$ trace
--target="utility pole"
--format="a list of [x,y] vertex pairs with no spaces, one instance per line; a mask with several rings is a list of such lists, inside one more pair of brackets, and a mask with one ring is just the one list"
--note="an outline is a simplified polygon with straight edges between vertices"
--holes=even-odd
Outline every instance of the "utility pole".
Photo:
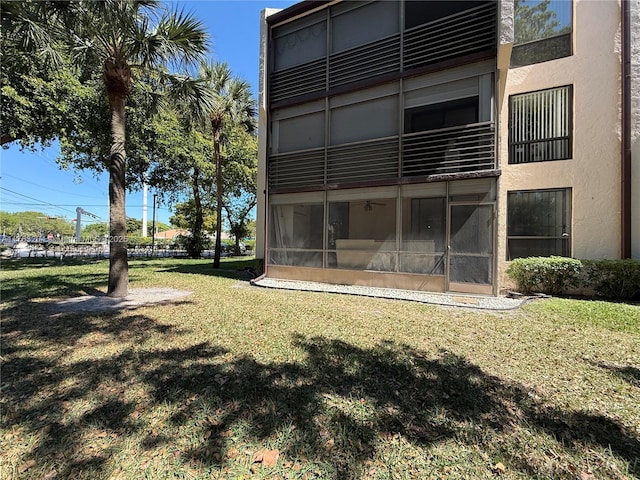
[[89,216],[93,218],[99,218],[98,216],[81,208],[82,207],[77,207],[76,210],[77,217],[76,218],[76,232],[75,239],[76,237],[76,242],[80,242],[81,238],[81,216],[84,215]]
[[148,186],[146,182],[143,184],[143,205],[142,228],[142,237],[147,237],[147,213],[148,207],[147,209],[148,203]]
[[153,196],[153,204],[152,225],[152,256],[156,255],[155,254],[155,234],[156,226],[155,228],[156,210],[156,199],[157,195],[155,193]]

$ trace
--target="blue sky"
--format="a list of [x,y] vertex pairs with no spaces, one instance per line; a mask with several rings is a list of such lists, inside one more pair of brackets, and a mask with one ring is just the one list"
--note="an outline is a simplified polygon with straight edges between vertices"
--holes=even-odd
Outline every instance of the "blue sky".
[[[97,215],[101,221],[108,221],[108,175],[97,176],[91,171],[66,171],[59,168],[55,161],[58,155],[58,147],[55,143],[52,147],[34,152],[23,152],[16,146],[0,150],[0,210],[11,212],[33,210],[69,219],[76,218],[75,210],[78,206]],[[171,3],[175,6],[190,11],[203,21],[211,37],[211,57],[216,60],[227,61],[233,72],[250,82],[257,97],[258,80],[259,22],[261,10],[265,8],[285,8],[298,2],[290,0],[193,0]],[[127,193],[127,216],[141,219],[143,207],[142,191]],[[156,215],[159,221],[168,223],[171,212],[167,205],[159,205]],[[148,219],[151,223],[152,192],[150,190]]]

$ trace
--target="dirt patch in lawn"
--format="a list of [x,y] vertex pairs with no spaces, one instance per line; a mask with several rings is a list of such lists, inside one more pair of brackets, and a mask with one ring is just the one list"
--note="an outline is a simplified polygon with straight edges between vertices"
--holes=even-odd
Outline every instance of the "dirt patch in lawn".
[[191,291],[180,290],[171,288],[140,288],[136,289],[130,289],[127,297],[121,298],[116,298],[110,297],[105,294],[86,295],[61,299],[57,299],[47,302],[46,306],[47,312],[53,315],[87,312],[85,313],[104,312],[110,312],[124,310],[129,310],[144,306],[159,304],[175,303],[180,301],[191,294]]

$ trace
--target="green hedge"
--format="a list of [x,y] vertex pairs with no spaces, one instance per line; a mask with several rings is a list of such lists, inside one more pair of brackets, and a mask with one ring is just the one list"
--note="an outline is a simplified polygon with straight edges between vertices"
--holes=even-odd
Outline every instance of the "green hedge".
[[580,284],[579,280],[582,264],[580,260],[570,258],[551,256],[553,257],[533,257],[516,259],[512,261],[506,271],[510,278],[516,282],[517,289],[523,293],[527,293],[538,292],[552,294],[558,294],[564,292],[569,287],[576,287]]
[[604,298],[626,300],[640,299],[640,262],[635,260],[587,260],[583,262],[586,280],[596,293]]
[[175,246],[175,241],[168,239],[155,239],[155,243],[152,237],[128,236],[127,239],[127,248],[131,249],[136,247],[140,248],[147,247],[151,247],[153,243],[156,248],[170,248]]
[[512,261],[506,271],[507,275],[516,283],[517,290],[523,293],[530,293],[537,292],[557,295],[567,293],[569,289],[579,287],[594,291],[599,296],[610,299],[625,300],[640,299],[640,262],[633,260],[580,260],[569,258],[551,256],[553,257],[533,257],[516,259]]

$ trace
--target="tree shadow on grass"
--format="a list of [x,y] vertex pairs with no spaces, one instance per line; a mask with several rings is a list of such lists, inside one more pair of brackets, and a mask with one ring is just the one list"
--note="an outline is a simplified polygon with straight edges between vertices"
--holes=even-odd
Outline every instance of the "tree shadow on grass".
[[[13,465],[14,475],[17,470],[20,478],[39,478],[53,470],[60,478],[95,478],[104,474],[106,462],[118,451],[127,433],[140,431],[143,427],[133,415],[137,402],[126,395],[128,387],[136,384],[136,372],[145,364],[140,353],[131,347],[120,354],[111,356],[109,350],[121,343],[140,344],[154,335],[166,336],[182,333],[174,327],[160,324],[143,315],[104,315],[100,317],[87,317],[79,315],[52,317],[39,315],[30,318],[18,317],[3,320],[2,337],[2,372],[3,394],[2,423],[7,432],[25,432],[28,438],[37,438],[29,455],[42,465],[42,469],[32,468],[28,472]],[[76,361],[69,361],[75,350],[94,351],[98,358],[82,358]],[[9,451],[12,440],[9,433],[2,439],[7,441],[0,450]],[[4,470],[12,479],[9,459],[3,458]],[[104,445],[96,447],[96,439]],[[73,412],[77,407],[82,413]]]
[[2,269],[10,271],[18,271],[27,269],[64,266],[86,265],[104,263],[108,261],[103,257],[65,257],[61,262],[59,257],[35,257],[33,258],[14,258],[2,259]]
[[602,362],[597,362],[587,361],[591,364],[602,369],[606,370],[634,386],[640,387],[640,368],[630,365],[621,365]]
[[39,298],[62,297],[85,295],[100,295],[104,293],[98,288],[106,288],[107,276],[101,273],[84,273],[72,272],[57,275],[46,272],[39,276],[33,275],[27,277],[13,278],[9,281],[2,282],[2,302],[8,305],[20,303]]
[[166,272],[212,276],[227,278],[249,280],[255,276],[249,273],[247,269],[253,269],[255,266],[253,259],[247,259],[243,258],[239,259],[233,259],[226,259],[222,261],[219,269],[214,269],[212,260],[204,263],[200,260],[196,262],[190,263],[186,261],[181,261],[174,265],[164,267],[161,271]]
[[[580,411],[565,411],[533,399],[533,393],[523,387],[486,374],[482,369],[445,350],[437,358],[427,358],[424,353],[407,346],[385,343],[370,349],[363,349],[341,341],[318,338],[307,339],[301,336],[295,339],[295,345],[305,351],[308,360],[300,364],[264,365],[246,357],[227,365],[223,371],[206,367],[172,375],[168,383],[187,395],[199,393],[191,387],[200,383],[215,385],[217,377],[225,379],[214,395],[216,407],[222,411],[202,446],[187,453],[191,458],[203,462],[211,461],[212,452],[224,452],[227,440],[222,432],[232,432],[239,423],[258,444],[287,428],[295,427],[285,453],[292,458],[310,458],[321,464],[334,466],[334,478],[361,478],[366,460],[373,458],[381,439],[393,438],[399,435],[414,446],[429,447],[452,439],[487,452],[489,456],[505,458],[511,467],[533,475],[547,475],[552,472],[543,471],[524,456],[515,455],[509,443],[511,429],[528,428],[535,435],[544,434],[557,440],[556,448],[579,454],[590,446],[607,449],[631,464],[631,472],[639,474],[640,439],[611,418]],[[198,415],[193,407],[186,406],[172,419],[177,426]],[[169,392],[160,386],[154,388],[159,398],[166,398]],[[506,442],[504,450],[497,449],[493,444],[496,439]],[[167,375],[169,365],[160,369]]]
[[[376,460],[400,441],[420,452],[419,458],[430,459],[426,449],[452,443],[484,455],[486,466],[476,460],[474,474],[490,475],[493,459],[500,459],[511,469],[537,477],[574,478],[581,465],[570,459],[594,448],[611,455],[599,475],[616,477],[609,468],[613,457],[628,463],[631,475],[640,475],[640,440],[636,434],[606,415],[555,407],[524,386],[491,375],[463,358],[445,350],[435,356],[409,346],[386,341],[368,349],[334,339],[296,335],[290,345],[302,353],[302,359],[295,362],[260,362],[249,356],[239,357],[207,342],[188,346],[171,346],[181,333],[142,315],[125,315],[100,318],[60,317],[53,324],[41,319],[9,320],[3,327],[3,384],[5,403],[3,422],[8,430],[38,436],[27,455],[37,463],[24,477],[40,477],[53,467],[61,478],[96,478],[112,473],[108,461],[127,445],[138,442],[136,453],[173,449],[173,458],[185,465],[199,465],[204,473],[232,467],[250,476],[251,457],[241,451],[276,446],[284,458],[299,462],[323,478],[369,478]],[[160,343],[159,347],[142,346],[151,337]],[[169,412],[165,420],[157,421],[158,409]],[[527,447],[531,438],[549,445]],[[71,352],[89,352],[83,357],[69,359]],[[544,457],[547,446],[557,457]]]
[[[33,274],[19,278],[14,276],[9,280],[2,281],[2,302],[5,309],[23,306],[35,299],[65,297],[71,297],[87,295],[92,296],[104,296],[107,289],[108,277],[108,271],[106,265],[104,271],[92,273],[64,268],[58,269],[59,273],[54,273],[43,268],[41,275]],[[135,282],[138,274],[134,271],[129,273],[129,281]]]

